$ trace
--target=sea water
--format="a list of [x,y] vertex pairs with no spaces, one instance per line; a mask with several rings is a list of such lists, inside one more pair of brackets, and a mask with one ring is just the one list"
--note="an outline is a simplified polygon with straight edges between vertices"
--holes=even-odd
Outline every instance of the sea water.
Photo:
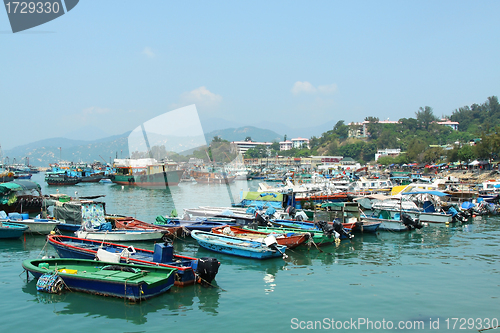
[[[497,325],[500,318],[500,286],[499,265],[500,219],[496,217],[477,217],[469,223],[446,226],[427,226],[420,230],[398,233],[357,234],[353,241],[344,240],[338,245],[287,250],[288,259],[277,258],[261,261],[214,253],[200,248],[191,238],[177,239],[174,245],[176,253],[197,257],[214,256],[222,263],[212,289],[197,285],[182,288],[174,287],[168,293],[137,304],[131,304],[121,299],[71,292],[55,295],[36,292],[36,281],[26,275],[21,266],[22,260],[57,254],[42,236],[26,236],[20,240],[1,240],[0,325],[3,332],[53,332],[57,331],[92,332],[282,332],[319,330],[360,331],[477,332],[481,329]],[[60,193],[82,196],[103,194],[107,213],[129,215],[151,223],[156,216],[169,214],[174,207],[181,215],[183,209],[204,205],[219,206],[225,204],[228,192],[226,186],[185,183],[167,190],[133,188],[107,184],[85,184],[63,187],[49,187],[43,181],[43,173],[32,177],[41,184],[43,194]],[[153,243],[135,243],[139,247],[153,249]],[[237,196],[240,183],[232,186],[232,195]],[[250,183],[250,188],[256,188],[256,183]]]

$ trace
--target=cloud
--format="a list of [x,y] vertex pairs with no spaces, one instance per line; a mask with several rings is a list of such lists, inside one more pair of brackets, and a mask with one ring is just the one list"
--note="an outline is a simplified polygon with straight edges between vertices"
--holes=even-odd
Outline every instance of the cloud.
[[172,104],[171,107],[176,108],[192,104],[195,104],[200,107],[215,108],[219,106],[222,101],[222,96],[215,94],[208,90],[204,85],[200,87],[195,89],[189,92],[185,92],[181,94],[179,99],[179,103]]
[[337,89],[337,85],[335,84],[325,85],[321,85],[316,88],[309,82],[305,81],[301,82],[302,81],[299,81],[295,82],[291,90],[293,94],[297,95],[303,93],[313,94],[317,93],[329,95],[335,93]]
[[302,82],[300,81],[296,81],[292,88],[292,92],[293,94],[308,93],[314,93],[316,92],[316,88],[310,83],[306,81]]
[[156,55],[150,47],[145,47],[142,52],[142,54],[146,55],[149,58],[154,58]]

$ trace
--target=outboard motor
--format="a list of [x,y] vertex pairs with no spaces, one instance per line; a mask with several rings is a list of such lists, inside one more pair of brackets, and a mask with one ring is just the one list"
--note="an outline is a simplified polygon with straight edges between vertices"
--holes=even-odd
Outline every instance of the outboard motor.
[[333,236],[336,238],[340,238],[340,234],[339,233],[335,231],[334,227],[327,222],[325,221],[318,221],[317,223],[318,227],[322,230],[325,235],[330,238]]
[[257,222],[257,226],[268,226],[269,224],[268,218],[258,213],[256,213],[255,216],[255,221]]
[[468,211],[457,211],[454,207],[450,207],[447,212],[447,213],[452,215],[452,222],[458,222],[462,223],[467,222],[469,217],[471,217],[471,213],[467,210]]
[[220,264],[216,258],[210,257],[203,257],[198,260],[198,263],[196,273],[200,278],[199,283],[204,286],[209,286],[214,279],[218,272]]
[[351,239],[355,236],[348,233],[346,232],[341,222],[335,221],[333,221],[333,227],[336,232],[340,234],[341,237],[344,237],[348,239]]
[[296,211],[295,207],[291,206],[288,206],[285,211],[293,220],[295,217]]
[[423,225],[418,219],[412,219],[408,214],[404,213],[402,215],[402,222],[409,230],[416,229],[420,229],[424,226]]

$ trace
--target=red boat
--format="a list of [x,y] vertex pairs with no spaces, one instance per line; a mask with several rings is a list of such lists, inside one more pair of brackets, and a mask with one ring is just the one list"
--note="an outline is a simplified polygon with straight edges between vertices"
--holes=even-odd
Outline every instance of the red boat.
[[271,234],[275,237],[278,244],[283,245],[290,249],[292,249],[307,241],[311,236],[307,233],[298,233],[290,235],[278,233],[268,233],[250,230],[244,229],[239,227],[229,226],[222,226],[220,227],[212,228],[212,233],[218,234],[229,235],[235,237],[242,238],[246,238],[254,240],[257,238],[265,238]]
[[139,230],[144,229],[167,230],[171,236],[172,235],[179,236],[182,231],[182,227],[174,226],[170,227],[157,225],[138,220],[132,217],[106,217],[113,221],[116,229],[130,229]]

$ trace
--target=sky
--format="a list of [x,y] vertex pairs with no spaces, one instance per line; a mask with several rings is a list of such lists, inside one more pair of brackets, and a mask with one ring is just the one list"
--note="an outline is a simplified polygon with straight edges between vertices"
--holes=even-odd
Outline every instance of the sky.
[[436,116],[449,115],[457,108],[475,103],[484,103],[488,97],[500,94],[500,19],[500,1],[334,1],[165,1],[81,0],[73,10],[50,22],[22,32],[12,33],[6,12],[0,9],[0,105],[2,124],[0,143],[3,150],[45,138],[62,137],[87,140],[124,133],[157,116],[180,107],[195,104],[203,125],[206,119],[218,119],[224,129],[229,124],[253,125],[266,123],[271,128],[280,124],[293,128],[310,127],[333,120],[360,121],[369,116],[392,120],[413,117],[420,107],[431,106]]

